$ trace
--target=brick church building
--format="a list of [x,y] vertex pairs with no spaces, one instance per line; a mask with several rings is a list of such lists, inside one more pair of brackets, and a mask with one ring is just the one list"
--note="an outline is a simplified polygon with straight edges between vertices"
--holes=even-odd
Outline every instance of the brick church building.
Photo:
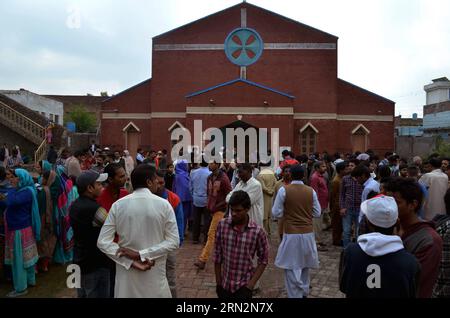
[[380,155],[394,148],[394,102],[338,78],[338,41],[337,37],[251,4],[244,2],[152,38],[152,78],[136,85],[102,102],[101,135],[101,144],[135,153],[137,148],[170,150],[173,144],[170,137],[172,130],[178,127],[189,129],[193,134],[194,120],[202,120],[203,128],[247,127],[266,128],[279,128],[280,147],[290,147],[296,154],[326,151],[330,153],[339,152],[362,151],[370,148]]

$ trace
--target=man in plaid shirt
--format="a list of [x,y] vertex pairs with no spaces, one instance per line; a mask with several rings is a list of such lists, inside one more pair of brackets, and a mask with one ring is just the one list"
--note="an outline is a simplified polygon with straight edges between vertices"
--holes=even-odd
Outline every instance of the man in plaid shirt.
[[[343,244],[344,250],[351,241],[352,227],[352,222],[355,227],[355,237],[358,238],[358,233],[359,217],[362,194],[363,190],[363,186],[353,179],[351,175],[346,175],[342,180],[340,190],[340,197],[339,201],[340,207],[340,213],[342,218],[343,232]],[[355,159],[356,160],[350,160],[349,165],[349,169],[351,173],[356,167],[359,163],[359,161]]]
[[[231,197],[229,203],[231,216],[224,219],[219,223],[216,235],[214,257],[217,292],[218,298],[252,298],[252,291],[255,285],[263,273],[268,263],[268,240],[264,229],[255,223],[249,220],[248,212],[251,206],[251,201],[249,195],[243,191],[235,191]],[[253,266],[253,259],[256,253],[258,260],[258,265],[255,270]]]

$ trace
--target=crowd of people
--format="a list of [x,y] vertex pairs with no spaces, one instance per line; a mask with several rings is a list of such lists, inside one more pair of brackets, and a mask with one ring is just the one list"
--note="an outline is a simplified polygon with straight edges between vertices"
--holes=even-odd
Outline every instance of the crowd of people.
[[[310,287],[310,269],[320,268],[319,253],[329,250],[323,231],[332,231],[332,244],[342,248],[339,276],[341,290],[348,297],[450,297],[450,220],[449,159],[433,154],[425,161],[417,157],[408,160],[387,152],[382,159],[369,150],[364,153],[330,155],[326,152],[299,156],[285,149],[278,165],[271,163],[210,162],[190,163],[184,160],[170,161],[166,150],[146,152],[138,148],[136,157],[132,157],[129,151],[113,151],[99,147],[93,142],[89,149],[71,154],[65,150],[57,157],[50,151],[48,159],[35,164],[36,178],[20,166],[0,167],[0,204],[1,220],[0,253],[4,276],[13,283],[14,289],[8,296],[15,297],[26,294],[28,286],[36,285],[36,272],[48,272],[50,263],[79,265],[81,270],[81,287],[77,289],[79,298],[112,297],[177,297],[176,274],[176,253],[186,239],[203,246],[201,253],[192,260],[192,266],[199,271],[204,270],[211,258],[214,265],[218,298],[251,298],[259,289],[259,281],[269,261],[269,242],[275,237],[280,239],[274,265],[284,271],[286,292],[289,298],[308,298]],[[368,278],[372,269],[381,273],[369,285]]]

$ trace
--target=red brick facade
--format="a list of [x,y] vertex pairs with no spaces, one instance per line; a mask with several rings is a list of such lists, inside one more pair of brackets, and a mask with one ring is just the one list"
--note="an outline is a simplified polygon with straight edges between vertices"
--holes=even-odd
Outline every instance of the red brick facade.
[[[119,148],[127,147],[127,137],[123,129],[131,122],[139,128],[141,146],[154,149],[171,148],[169,129],[176,121],[193,132],[194,119],[203,119],[203,129],[211,127],[223,127],[238,120],[260,128],[280,128],[280,146],[291,146],[295,154],[302,152],[302,133],[307,128],[315,132],[314,151],[340,151],[365,150],[356,148],[354,134],[365,133],[365,145],[380,154],[394,148],[394,102],[386,99],[337,78],[337,37],[247,3],[242,3],[156,37],[153,40],[152,63],[152,78],[111,98],[103,103],[102,111],[101,144]],[[220,49],[229,33],[245,24],[259,33],[266,46],[259,60],[246,68],[246,80],[239,81],[240,68],[229,61],[223,49]],[[272,49],[271,44],[284,45],[284,48]],[[213,88],[224,83],[228,84]]]

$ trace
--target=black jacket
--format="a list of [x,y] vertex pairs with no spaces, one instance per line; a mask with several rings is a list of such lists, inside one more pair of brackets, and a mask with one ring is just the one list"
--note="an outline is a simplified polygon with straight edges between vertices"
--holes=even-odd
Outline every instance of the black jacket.
[[[420,272],[420,265],[415,257],[404,249],[383,256],[373,257],[365,253],[357,243],[352,243],[341,253],[340,276],[340,289],[349,298],[416,298]],[[371,275],[375,272],[369,266],[374,264],[380,267],[380,288],[369,288],[367,281],[373,282]]]
[[72,205],[70,209],[70,219],[74,234],[74,263],[80,266],[82,273],[87,273],[92,272],[101,268],[111,268],[113,262],[108,257],[97,248],[97,242],[101,227],[93,227],[93,220],[96,213],[101,207],[97,202],[89,198],[82,196],[80,196]]

